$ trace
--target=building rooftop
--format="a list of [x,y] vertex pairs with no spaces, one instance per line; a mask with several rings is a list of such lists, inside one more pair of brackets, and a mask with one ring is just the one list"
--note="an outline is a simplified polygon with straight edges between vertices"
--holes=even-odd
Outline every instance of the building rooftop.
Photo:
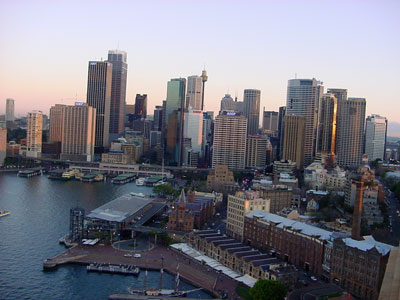
[[128,218],[132,216],[147,205],[151,203],[151,199],[139,195],[137,194],[131,193],[122,196],[111,201],[99,207],[92,211],[88,216],[90,218],[100,219],[102,220],[116,222],[123,222]]
[[363,251],[367,251],[372,249],[375,247],[380,254],[385,255],[389,253],[393,247],[393,246],[376,241],[372,236],[364,236],[364,240],[355,240],[351,238],[344,238],[343,240],[345,244],[349,247],[356,248]]
[[271,222],[277,224],[278,229],[279,228],[289,227],[293,230],[299,231],[303,234],[310,236],[315,236],[322,240],[330,240],[337,237],[337,233],[332,232],[310,225],[297,221],[290,219],[285,218],[278,215],[258,210],[256,210],[246,215],[246,217],[253,218],[257,218],[267,222]]

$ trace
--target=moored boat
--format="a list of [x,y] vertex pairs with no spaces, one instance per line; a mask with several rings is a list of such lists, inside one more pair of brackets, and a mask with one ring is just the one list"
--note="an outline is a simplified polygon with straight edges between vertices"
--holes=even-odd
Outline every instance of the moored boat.
[[10,214],[10,211],[0,211],[0,217],[6,216]]

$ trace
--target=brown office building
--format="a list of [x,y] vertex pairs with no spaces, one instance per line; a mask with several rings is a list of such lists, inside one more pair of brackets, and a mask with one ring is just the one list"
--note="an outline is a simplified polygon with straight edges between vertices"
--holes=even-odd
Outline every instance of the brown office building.
[[282,160],[290,160],[296,163],[297,169],[302,169],[304,162],[304,145],[305,137],[306,121],[305,117],[296,115],[286,115],[284,119],[284,134],[283,149]]
[[147,94],[142,94],[144,95],[137,94],[135,100],[135,114],[138,115],[143,116],[141,117],[146,118],[147,114]]
[[54,142],[60,142],[61,144],[62,138],[62,132],[63,128],[61,127],[63,126],[62,109],[67,105],[58,104],[56,104],[50,108],[50,124],[49,141]]
[[320,152],[330,154],[334,154],[335,152],[336,128],[337,110],[337,101],[336,97],[332,94],[324,94],[321,99],[320,104],[319,122],[318,131],[317,152]]

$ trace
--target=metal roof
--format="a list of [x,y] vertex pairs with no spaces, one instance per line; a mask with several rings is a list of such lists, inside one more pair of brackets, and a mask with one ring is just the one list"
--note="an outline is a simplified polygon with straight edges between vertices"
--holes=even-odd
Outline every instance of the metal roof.
[[135,214],[141,209],[150,203],[151,203],[151,199],[137,195],[138,194],[130,193],[132,194],[127,194],[113,200],[99,207],[92,211],[88,216],[90,218],[100,219],[102,220],[114,222],[122,222]]

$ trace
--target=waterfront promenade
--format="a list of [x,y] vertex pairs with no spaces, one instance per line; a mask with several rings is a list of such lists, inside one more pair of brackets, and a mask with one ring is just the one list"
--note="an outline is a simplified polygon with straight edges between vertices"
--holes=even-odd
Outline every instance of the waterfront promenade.
[[196,286],[201,287],[215,295],[219,295],[226,293],[229,299],[241,299],[236,293],[236,288],[238,284],[236,281],[200,263],[181,253],[166,247],[157,247],[151,250],[145,252],[141,252],[141,258],[128,257],[124,257],[127,251],[116,249],[111,246],[106,245],[86,246],[81,245],[71,248],[52,258],[44,261],[44,267],[51,268],[64,264],[70,263],[87,265],[91,263],[118,264],[135,265],[142,269],[157,270],[162,268],[168,272],[174,274],[178,271],[182,279],[187,281]]

